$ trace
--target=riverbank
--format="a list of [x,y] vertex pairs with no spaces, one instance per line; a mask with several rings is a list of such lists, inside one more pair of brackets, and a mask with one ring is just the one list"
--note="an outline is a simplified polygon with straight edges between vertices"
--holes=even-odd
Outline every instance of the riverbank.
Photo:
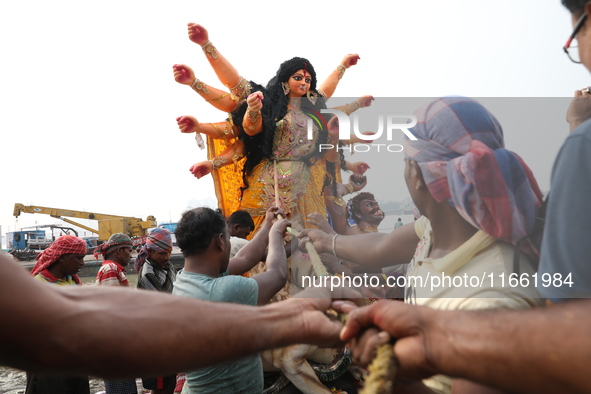
[[[26,387],[26,372],[6,367],[0,367],[0,394],[24,394]],[[91,394],[95,394],[105,390],[103,379],[94,378],[89,379],[90,391]],[[141,387],[141,382],[138,388],[138,393],[145,393]]]

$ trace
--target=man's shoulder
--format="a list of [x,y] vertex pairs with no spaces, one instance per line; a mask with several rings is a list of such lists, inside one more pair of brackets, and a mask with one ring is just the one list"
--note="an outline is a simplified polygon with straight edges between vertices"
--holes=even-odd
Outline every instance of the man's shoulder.
[[185,294],[197,298],[210,301],[235,303],[249,305],[256,305],[258,298],[258,283],[253,279],[235,275],[229,275],[215,278],[199,274],[182,273],[178,277],[173,292]]
[[578,126],[566,139],[564,145],[580,144],[583,141],[588,143],[591,142],[591,118]]
[[215,279],[217,284],[221,284],[225,286],[255,286],[257,285],[255,280],[251,278],[244,277],[239,275],[228,275],[224,276],[221,276]]
[[[471,260],[480,262],[486,265],[495,265],[500,264],[505,267],[506,270],[512,270],[513,266],[515,250],[515,246],[506,242],[496,239],[492,243],[477,253]],[[532,260],[524,253],[520,251],[519,260],[521,265],[532,266]]]
[[110,261],[105,261],[101,266],[99,269],[98,274],[104,274],[110,272],[118,272],[119,270],[118,266],[114,263]]
[[103,262],[102,267],[107,267],[116,268],[119,266],[113,261],[108,260]]
[[424,216],[421,216],[421,217],[416,220],[415,220],[414,224],[415,232],[419,238],[422,238],[424,234],[425,235],[429,235],[431,231],[431,224],[428,218]]
[[142,277],[143,276],[147,274],[155,274],[156,270],[159,266],[151,261],[151,260],[147,259],[146,260],[142,266],[139,273]]
[[[576,128],[566,139],[560,148],[559,152],[554,163],[552,173],[552,193],[554,197],[550,198],[550,205],[555,205],[559,191],[564,190],[567,195],[575,196],[570,189],[578,186],[572,184],[581,182],[580,177],[587,178],[588,173],[588,169],[591,165],[591,118]],[[568,201],[563,198],[560,199],[564,202]]]
[[207,286],[217,291],[234,290],[238,290],[254,288],[258,288],[257,282],[253,279],[237,275],[227,275],[216,277],[212,277],[202,274],[191,273],[184,270],[181,270],[177,275],[177,281],[179,284],[184,282],[196,284],[199,283]]
[[580,124],[571,134],[571,135],[584,134],[586,133],[591,134],[591,119],[588,119]]
[[258,283],[253,279],[235,275],[230,275],[218,278],[217,278],[212,288],[212,301],[217,301],[237,303],[249,305],[256,305],[258,297]]
[[250,241],[249,240],[234,236],[231,236],[230,238],[230,242],[233,244],[246,244]]

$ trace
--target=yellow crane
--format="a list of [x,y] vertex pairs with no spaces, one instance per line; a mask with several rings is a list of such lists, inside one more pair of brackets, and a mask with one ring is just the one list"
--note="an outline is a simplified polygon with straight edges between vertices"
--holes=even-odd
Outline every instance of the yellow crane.
[[[127,234],[131,237],[141,237],[147,235],[149,228],[153,228],[157,226],[156,218],[149,215],[145,221],[139,218],[79,211],[64,209],[35,206],[26,206],[16,202],[14,209],[14,216],[17,217],[22,213],[37,213],[49,215],[54,218],[58,218],[66,222],[94,233],[98,235],[100,241],[107,241],[112,234],[119,233],[123,233]],[[69,219],[65,217],[98,220],[98,231]]]

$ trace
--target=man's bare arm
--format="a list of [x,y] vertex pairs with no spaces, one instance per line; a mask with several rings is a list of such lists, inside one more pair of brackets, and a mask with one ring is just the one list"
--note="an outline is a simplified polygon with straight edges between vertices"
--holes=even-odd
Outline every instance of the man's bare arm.
[[283,238],[286,228],[290,223],[284,219],[279,219],[273,226],[269,234],[269,248],[266,263],[266,271],[251,277],[257,282],[259,290],[258,293],[258,305],[264,305],[284,286],[287,280],[287,261],[285,249],[283,242]]
[[335,253],[341,259],[353,262],[359,265],[370,267],[384,267],[397,264],[405,264],[409,263],[413,256],[419,239],[414,229],[414,224],[412,223],[400,227],[391,233],[378,233],[364,234],[352,236],[345,236],[339,235],[335,240],[334,235],[330,235],[318,230],[307,229],[302,231],[298,237],[309,237],[319,253]]
[[[324,313],[330,303],[329,299],[295,299],[263,307],[256,307],[222,303],[214,303],[157,292],[146,292],[133,289],[86,286],[63,289],[32,279],[22,267],[7,255],[0,255],[0,313],[11,317],[0,326],[0,336],[5,339],[0,350],[0,364],[34,372],[79,374],[110,378],[123,378],[167,374],[189,370],[273,348],[297,343],[336,344],[341,324],[328,319]],[[113,338],[117,338],[118,346],[113,348]]]
[[442,311],[390,301],[381,301],[368,307],[355,309],[349,314],[346,329],[341,335],[342,339],[349,340],[354,355],[363,363],[369,362],[372,352],[367,349],[374,348],[388,339],[377,335],[362,340],[352,339],[362,335],[364,327],[377,326],[397,339],[394,349],[400,367],[398,378],[407,382],[439,373],[468,380],[512,392],[527,393],[551,392],[556,393],[578,393],[589,392],[588,372],[591,359],[591,300],[585,299],[561,304],[546,308],[523,311]]

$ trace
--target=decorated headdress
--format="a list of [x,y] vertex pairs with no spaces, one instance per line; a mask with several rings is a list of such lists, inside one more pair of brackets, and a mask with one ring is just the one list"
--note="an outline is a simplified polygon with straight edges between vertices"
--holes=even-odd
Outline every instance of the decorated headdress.
[[267,87],[275,83],[287,82],[292,75],[297,71],[303,69],[311,75],[312,79],[310,87],[311,90],[316,90],[317,81],[316,74],[314,68],[308,60],[304,58],[299,57],[295,57],[282,63],[279,68],[274,78],[269,81]]
[[[320,111],[326,107],[325,98],[321,96],[317,90],[317,82],[316,73],[313,66],[306,58],[295,57],[282,63],[275,75],[267,84],[263,90],[253,87],[253,91],[260,90],[264,93],[262,116],[262,131],[254,136],[250,136],[245,132],[240,133],[240,138],[244,143],[246,160],[244,166],[244,184],[248,187],[247,177],[264,158],[270,159],[273,155],[272,149],[277,122],[284,118],[288,111],[289,98],[283,90],[282,83],[287,82],[295,72],[302,69],[308,72],[312,78],[309,91],[315,97],[311,100],[305,95],[301,100],[301,109],[308,116],[313,119],[320,130],[318,144],[326,143],[328,135],[325,127],[331,116]],[[238,111],[232,115],[234,124],[241,126],[248,105],[244,103]],[[328,162],[327,167],[331,179],[325,179],[325,185],[334,180],[336,172],[335,164]],[[316,149],[307,157],[299,158],[305,162],[315,156],[319,156],[323,153]],[[341,167],[345,169],[345,162],[343,154],[339,151],[341,158]]]

